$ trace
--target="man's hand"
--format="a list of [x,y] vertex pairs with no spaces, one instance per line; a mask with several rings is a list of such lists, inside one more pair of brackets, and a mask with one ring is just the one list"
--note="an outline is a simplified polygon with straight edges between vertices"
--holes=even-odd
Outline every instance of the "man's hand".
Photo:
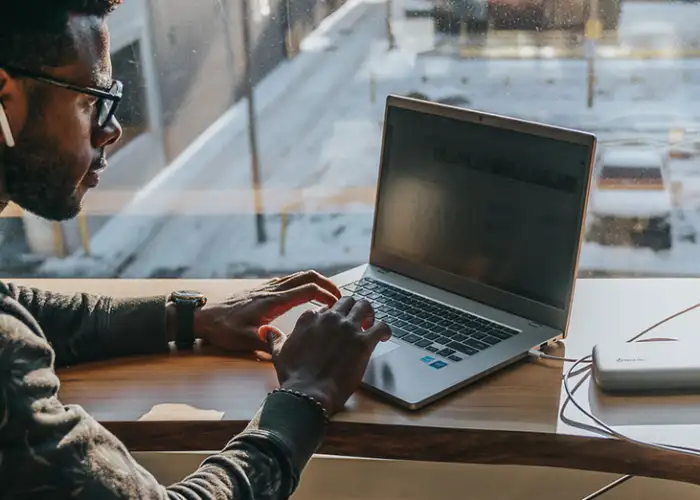
[[390,328],[382,322],[374,322],[371,304],[363,299],[358,301],[351,297],[343,297],[332,306],[323,308],[317,311],[312,310],[306,311],[301,315],[292,333],[287,336],[272,326],[263,326],[259,331],[273,346],[272,357],[281,387],[302,392],[319,400],[330,414],[340,411],[353,393],[359,386],[366,370],[370,357],[378,342],[388,340],[391,336]]
[[332,307],[342,295],[335,285],[325,277],[314,271],[306,271],[269,281],[257,288],[230,297],[222,302],[207,304],[196,312],[194,325],[195,335],[213,346],[230,351],[259,351],[270,352],[272,346],[258,336],[258,329],[295,307],[314,300]]

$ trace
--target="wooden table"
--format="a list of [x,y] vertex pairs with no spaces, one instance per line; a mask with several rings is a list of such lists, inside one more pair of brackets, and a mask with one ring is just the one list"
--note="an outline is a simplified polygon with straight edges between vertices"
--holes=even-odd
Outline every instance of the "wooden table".
[[[361,391],[350,400],[346,411],[338,415],[329,427],[325,443],[319,452],[327,454],[424,461],[549,466],[656,477],[700,484],[700,459],[636,446],[616,440],[569,435],[557,432],[562,369],[561,363],[533,362],[524,361],[418,412],[410,412],[395,408]],[[270,363],[211,353],[181,354],[124,359],[60,370],[62,402],[80,404],[135,451],[217,450],[245,426],[268,391],[275,387],[276,379]],[[622,310],[629,314],[639,296],[639,283],[646,282],[646,294],[668,297],[680,283],[688,284],[689,280],[655,280],[651,286],[648,280],[578,280],[571,331],[579,329],[590,318],[610,317]],[[83,291],[123,296],[167,293],[174,289],[190,288],[204,291],[213,299],[253,285],[254,281],[212,280],[21,280],[23,284],[59,291]],[[139,421],[153,406],[164,403],[181,403],[200,409],[224,412],[223,420],[204,420],[184,416],[182,420]],[[699,280],[693,282],[700,298]],[[614,283],[615,293],[605,292]]]

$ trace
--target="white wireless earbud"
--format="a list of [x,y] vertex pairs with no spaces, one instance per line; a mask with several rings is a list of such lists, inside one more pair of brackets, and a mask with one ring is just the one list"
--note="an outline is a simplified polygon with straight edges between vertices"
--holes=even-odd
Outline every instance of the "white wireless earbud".
[[15,142],[8,119],[3,106],[0,102],[0,130],[5,138],[5,140],[7,147],[11,148],[15,146]]

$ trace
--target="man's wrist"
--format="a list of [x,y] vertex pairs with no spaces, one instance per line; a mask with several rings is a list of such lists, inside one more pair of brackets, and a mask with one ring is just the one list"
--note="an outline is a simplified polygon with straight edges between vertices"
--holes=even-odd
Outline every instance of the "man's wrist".
[[287,391],[291,393],[298,392],[318,402],[330,417],[334,412],[332,391],[328,389],[323,389],[314,384],[309,384],[289,382],[279,386],[283,391]]

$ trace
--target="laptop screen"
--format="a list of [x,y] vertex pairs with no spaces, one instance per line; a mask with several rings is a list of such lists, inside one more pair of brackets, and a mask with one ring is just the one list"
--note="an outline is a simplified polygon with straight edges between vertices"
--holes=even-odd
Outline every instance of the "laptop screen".
[[423,276],[429,276],[429,270],[438,270],[475,284],[484,285],[558,309],[569,309],[588,183],[592,146],[392,106],[388,106],[373,239],[373,252],[395,256],[407,262]]

